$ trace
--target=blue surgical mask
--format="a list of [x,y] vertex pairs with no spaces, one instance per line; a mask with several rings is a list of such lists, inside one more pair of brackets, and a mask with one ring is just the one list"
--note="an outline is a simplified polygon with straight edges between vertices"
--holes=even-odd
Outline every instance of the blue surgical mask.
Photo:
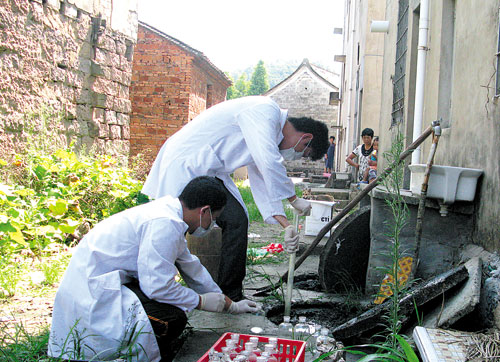
[[212,216],[211,209],[209,209],[210,215],[211,223],[207,229],[203,228],[201,225],[201,213],[200,216],[200,226],[192,233],[190,234],[196,237],[201,237],[205,236],[208,232],[212,230],[215,225],[216,221],[212,219]]
[[303,135],[299,140],[294,147],[287,149],[281,150],[279,151],[284,159],[285,160],[289,161],[298,160],[303,157],[304,152],[306,148],[310,146],[311,141],[310,140],[308,144],[304,149],[304,150],[300,152],[295,150],[295,147],[299,144],[303,137]]

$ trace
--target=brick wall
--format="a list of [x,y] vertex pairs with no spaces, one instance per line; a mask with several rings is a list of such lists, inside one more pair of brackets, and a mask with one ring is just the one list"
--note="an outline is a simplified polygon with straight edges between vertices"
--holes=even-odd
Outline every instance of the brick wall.
[[[66,146],[72,140],[78,148],[94,149],[98,152],[114,153],[126,160],[129,147],[129,120],[130,104],[128,91],[131,75],[131,56],[135,40],[106,26],[106,19],[79,8],[69,1],[5,0],[0,6],[0,134],[3,144],[13,148],[17,145],[21,147],[28,127],[35,132],[48,132],[53,145]],[[129,26],[137,28],[137,22]],[[128,32],[135,34],[135,28]]]
[[193,75],[192,79],[189,115],[189,120],[191,120],[206,109],[218,103],[223,102],[226,98],[226,93],[228,85],[229,84],[221,82],[219,78],[213,75],[209,68],[195,61],[193,64]]
[[144,27],[139,25],[137,44],[134,51],[133,72],[131,87],[132,110],[131,115],[131,139],[130,151],[132,156],[142,153],[149,159],[154,158],[164,141],[178,130],[188,121],[191,72],[191,65],[192,57],[183,49],[164,38]]
[[140,23],[137,42],[134,52],[132,84],[130,89],[132,106],[130,131],[131,129],[130,147],[131,157],[141,153],[148,164],[152,163],[163,143],[184,125],[207,108],[207,97],[210,106],[225,100],[226,90],[230,84],[228,80],[223,79],[218,72],[201,53],[181,42],[144,23]]

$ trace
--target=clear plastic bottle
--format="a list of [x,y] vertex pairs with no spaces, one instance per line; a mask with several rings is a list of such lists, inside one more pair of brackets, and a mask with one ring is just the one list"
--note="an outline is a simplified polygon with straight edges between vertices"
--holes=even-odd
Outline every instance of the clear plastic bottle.
[[243,350],[241,343],[240,345],[240,334],[236,333],[232,333],[230,337],[230,339],[235,341],[235,350],[238,354],[239,353]]
[[246,356],[242,355],[238,355],[233,361],[234,362],[247,362],[247,360]]
[[318,337],[322,334],[321,333],[322,326],[318,324],[315,324],[313,328],[314,328],[313,332],[307,343],[307,348],[310,352],[315,353],[317,352],[317,347],[316,345]]
[[274,344],[268,343],[270,344],[265,344],[264,348],[265,348],[263,355],[266,354],[264,355],[268,356],[268,362],[277,362],[277,356],[278,352]]
[[321,355],[329,352],[335,348],[335,341],[333,338],[329,337],[329,332],[328,328],[322,328],[321,330],[321,334],[317,339],[316,343],[317,349],[317,354]]
[[227,339],[226,342],[226,346],[230,348],[230,353],[229,353],[231,361],[234,360],[238,353],[237,351],[236,353],[236,341],[232,339]]
[[240,354],[245,356],[246,357],[248,362],[256,362],[257,355],[253,352],[254,346],[252,342],[246,342],[245,345],[245,350],[243,350]]
[[256,360],[258,362],[269,362],[269,359],[265,356],[258,356]]
[[222,361],[225,362],[230,362],[232,361],[231,357],[230,359],[231,347],[226,346],[221,348],[222,356]]
[[297,340],[307,341],[310,336],[310,333],[309,326],[306,321],[306,317],[304,316],[299,316],[299,322],[295,325],[293,338]]
[[209,350],[208,357],[209,357],[208,361],[211,362],[221,362],[220,354],[217,352],[216,352],[214,348],[212,348]]
[[283,322],[279,324],[278,329],[278,333],[279,337],[287,339],[289,339],[292,337],[293,329],[293,325],[290,321],[290,317],[288,316],[284,316],[283,318]]
[[253,343],[254,348],[254,352],[258,357],[261,354],[262,350],[259,345],[259,338],[257,337],[250,337],[249,340],[252,344]]
[[278,338],[276,337],[269,337],[268,340],[268,344],[273,344],[277,350],[278,342]]

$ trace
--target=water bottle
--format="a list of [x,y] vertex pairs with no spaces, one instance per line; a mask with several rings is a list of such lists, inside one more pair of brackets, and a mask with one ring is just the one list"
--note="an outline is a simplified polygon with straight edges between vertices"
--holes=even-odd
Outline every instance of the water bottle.
[[240,353],[240,354],[245,356],[248,362],[256,362],[257,355],[254,353],[253,349],[254,347],[252,342],[246,342],[245,345],[245,350]]
[[317,353],[320,355],[327,353],[335,349],[335,340],[332,338],[328,336],[329,332],[328,328],[322,328],[321,330],[321,334],[317,339],[316,343],[317,349]]
[[297,340],[307,341],[310,336],[310,333],[309,326],[306,322],[306,317],[304,316],[299,316],[299,321],[295,326],[293,330],[294,332],[294,339]]
[[259,346],[259,338],[257,337],[250,337],[249,340],[252,344],[253,342],[254,350],[253,348],[254,353],[258,356],[261,354],[262,350]]
[[277,356],[278,352],[274,344],[268,343],[270,344],[265,344],[265,351],[261,354],[267,356],[268,360],[266,361],[271,362],[277,362]]
[[208,361],[211,362],[219,362],[221,361],[221,357],[218,352],[217,353],[213,347],[209,350],[209,355],[208,353],[209,358]]
[[286,339],[290,339],[292,337],[293,329],[293,325],[290,321],[290,317],[288,316],[284,316],[283,318],[283,322],[279,324],[278,329],[278,333],[279,337]]
[[239,353],[242,351],[242,345],[240,345],[240,340],[239,342],[240,336],[240,334],[236,333],[232,333],[230,337],[231,339],[235,341],[235,350],[238,354]]
[[314,325],[314,330],[311,336],[308,341],[307,346],[308,350],[312,352],[313,354],[317,352],[317,340],[321,334],[321,329],[322,329],[321,325],[317,324]]

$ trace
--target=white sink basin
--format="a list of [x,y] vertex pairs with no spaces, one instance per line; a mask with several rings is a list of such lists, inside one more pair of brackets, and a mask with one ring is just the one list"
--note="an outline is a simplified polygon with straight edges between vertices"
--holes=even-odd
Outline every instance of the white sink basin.
[[[458,201],[473,201],[475,195],[478,178],[482,175],[483,170],[448,166],[433,165],[431,169],[428,186],[427,197],[441,199],[443,203],[448,205]],[[413,194],[420,195],[426,167],[426,164],[417,164],[408,166],[411,172],[411,178],[410,189]]]

